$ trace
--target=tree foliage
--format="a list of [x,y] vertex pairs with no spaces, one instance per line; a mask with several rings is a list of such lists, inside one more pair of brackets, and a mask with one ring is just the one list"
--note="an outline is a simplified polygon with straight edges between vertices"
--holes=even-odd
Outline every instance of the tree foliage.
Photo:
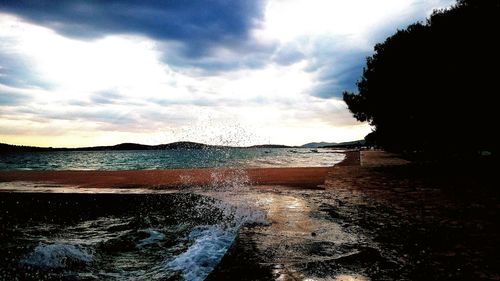
[[361,121],[368,121],[376,131],[369,137],[387,149],[399,151],[417,151],[455,153],[462,151],[475,152],[479,150],[495,150],[497,141],[495,137],[497,127],[496,112],[498,105],[495,98],[499,93],[500,71],[500,37],[500,1],[478,0],[479,1],[461,0],[451,8],[436,11],[423,23],[415,23],[389,37],[382,43],[376,45],[372,56],[367,58],[362,77],[357,82],[358,93],[343,92],[343,97],[354,117]]

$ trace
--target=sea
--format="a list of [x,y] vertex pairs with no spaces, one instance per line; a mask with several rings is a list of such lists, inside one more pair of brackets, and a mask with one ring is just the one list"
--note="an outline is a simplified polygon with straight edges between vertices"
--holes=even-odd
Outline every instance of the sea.
[[[250,224],[267,225],[266,214],[249,203],[224,200],[224,192],[239,192],[233,189],[249,190],[243,183],[231,185],[232,190],[215,188],[211,191],[185,188],[179,191],[143,191],[130,193],[116,192],[59,192],[55,187],[49,192],[12,192],[13,183],[9,183],[9,192],[2,192],[2,182],[0,184],[0,280],[179,280],[200,281],[205,279],[219,262],[231,245],[241,227]],[[210,149],[149,150],[139,151],[59,151],[0,154],[0,171],[29,170],[120,170],[225,167],[237,168],[260,167],[317,167],[332,166],[344,159],[344,154],[339,151],[330,149],[282,148],[236,148]]]
[[176,149],[164,150],[98,151],[53,151],[31,152],[0,153],[0,170],[123,170],[156,169],[201,168],[214,167],[317,167],[332,166],[343,159],[345,155],[341,151],[332,149],[280,148],[210,148],[208,149]]

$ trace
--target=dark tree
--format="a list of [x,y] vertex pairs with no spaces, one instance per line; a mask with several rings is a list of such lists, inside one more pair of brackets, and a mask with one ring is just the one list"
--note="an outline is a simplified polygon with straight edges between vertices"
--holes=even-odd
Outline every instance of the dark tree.
[[417,23],[397,32],[382,43],[376,45],[372,56],[368,57],[361,79],[357,81],[358,94],[344,92],[343,97],[354,117],[361,121],[367,121],[376,128],[369,138],[386,149],[404,152],[425,152],[451,154],[477,153],[478,151],[487,150],[496,154],[497,115],[500,75],[500,1],[480,0],[476,1],[458,1],[452,8],[435,11],[425,23]]

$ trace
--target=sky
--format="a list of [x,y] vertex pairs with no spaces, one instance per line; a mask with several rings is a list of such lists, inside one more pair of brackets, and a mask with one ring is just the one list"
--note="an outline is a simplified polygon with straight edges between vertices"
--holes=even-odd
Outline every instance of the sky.
[[361,139],[372,130],[368,124],[357,122],[349,112],[341,96],[343,90],[356,91],[355,82],[360,78],[366,57],[372,54],[374,45],[409,24],[424,20],[434,9],[448,7],[454,3],[449,0],[195,0],[141,1],[130,0],[112,1],[46,1],[2,0],[0,4],[0,142],[26,145],[64,147],[111,145],[126,142],[155,144],[186,140],[215,144],[246,145],[269,143],[295,145],[316,141],[340,142]]

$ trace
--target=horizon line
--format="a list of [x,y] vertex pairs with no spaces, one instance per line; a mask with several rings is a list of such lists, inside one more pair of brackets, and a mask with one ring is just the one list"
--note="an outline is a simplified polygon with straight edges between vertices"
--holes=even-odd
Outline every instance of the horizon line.
[[10,143],[0,142],[0,145],[4,145],[22,147],[32,148],[53,149],[77,149],[94,148],[113,147],[126,144],[132,145],[136,145],[152,147],[159,146],[175,144],[180,143],[189,143],[197,145],[201,145],[215,147],[238,148],[249,148],[259,146],[275,146],[296,147],[300,147],[307,144],[316,143],[321,143],[338,144],[362,141],[362,139],[357,139],[357,140],[338,142],[316,141],[308,142],[301,145],[290,145],[274,143],[263,144],[241,145],[235,145],[213,144],[209,144],[200,142],[190,141],[181,140],[167,143],[149,144],[136,143],[132,142],[125,142],[109,145],[78,146],[73,147],[69,147],[43,146],[30,145],[20,144],[14,144]]

